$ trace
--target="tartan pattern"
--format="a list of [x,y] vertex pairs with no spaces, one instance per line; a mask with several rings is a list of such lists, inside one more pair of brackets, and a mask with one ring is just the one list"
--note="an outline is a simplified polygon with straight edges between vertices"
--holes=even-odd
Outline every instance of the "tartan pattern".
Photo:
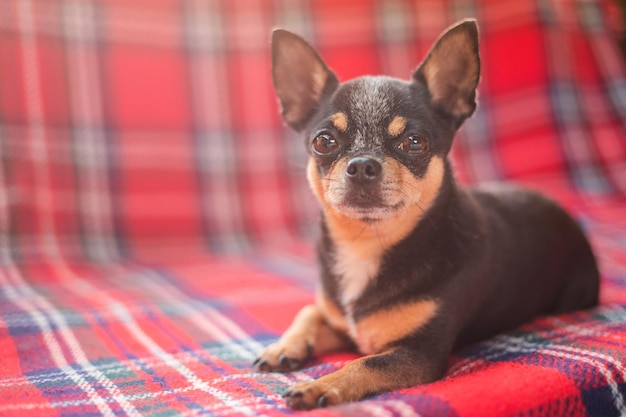
[[4,0],[0,2],[0,416],[145,415],[289,415],[279,394],[291,383],[334,371],[356,356],[344,352],[318,359],[304,370],[286,375],[257,373],[250,363],[263,346],[277,339],[299,308],[314,298],[315,270],[310,239],[318,209],[304,179],[302,142],[281,125],[272,89],[269,64],[269,29],[283,25],[311,40],[341,80],[372,72],[407,77],[445,26],[465,16],[476,16],[480,24],[482,67],[478,113],[465,124],[454,145],[454,165],[465,183],[507,178],[541,188],[567,206],[586,225],[603,270],[601,306],[593,311],[542,319],[454,354],[444,381],[382,395],[366,401],[309,413],[316,416],[351,415],[490,416],[626,415],[626,71],[608,24],[617,10],[609,1],[539,0],[356,1],[142,0]]
[[[0,374],[0,416],[134,415],[139,416],[186,415],[268,416],[293,414],[285,408],[280,394],[294,382],[318,377],[338,369],[357,356],[345,352],[314,360],[302,371],[284,375],[257,373],[250,363],[263,346],[275,340],[300,307],[312,299],[315,275],[311,257],[296,252],[260,255],[246,259],[206,256],[160,262],[104,265],[47,262],[5,266],[1,274],[0,333],[2,364]],[[602,291],[602,306],[592,311],[542,319],[454,354],[446,378],[439,382],[385,394],[360,402],[309,413],[315,416],[347,415],[362,416],[395,415],[437,416],[512,415],[535,416],[614,416],[626,414],[625,350],[626,340],[626,258],[623,250],[626,222],[616,226],[592,222],[586,225],[595,237],[593,244],[605,254],[601,263],[607,274]]]

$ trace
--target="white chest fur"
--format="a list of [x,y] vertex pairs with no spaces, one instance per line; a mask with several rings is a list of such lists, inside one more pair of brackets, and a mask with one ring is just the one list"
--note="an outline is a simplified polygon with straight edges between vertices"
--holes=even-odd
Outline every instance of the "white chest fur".
[[341,301],[344,307],[351,305],[363,292],[367,285],[378,273],[380,265],[380,256],[372,256],[366,253],[354,251],[352,247],[348,245],[341,245],[337,247],[336,257],[333,271],[339,279],[341,294]]
[[339,280],[340,301],[345,312],[348,326],[348,332],[352,339],[359,345],[359,338],[356,325],[353,318],[353,309],[354,303],[363,293],[368,284],[376,277],[379,271],[383,249],[378,242],[362,242],[356,248],[354,244],[338,244],[336,247],[336,256],[333,271]]

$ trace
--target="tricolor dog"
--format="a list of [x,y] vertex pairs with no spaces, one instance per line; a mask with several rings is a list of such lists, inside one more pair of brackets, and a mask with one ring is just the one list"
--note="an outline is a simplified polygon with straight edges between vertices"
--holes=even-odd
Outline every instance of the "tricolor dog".
[[557,314],[597,305],[599,280],[595,257],[580,227],[560,206],[539,194],[509,186],[469,189],[457,185],[447,157],[456,131],[475,110],[480,67],[477,24],[466,19],[444,32],[408,81],[382,76],[365,76],[341,83],[307,41],[285,30],[274,30],[272,41],[273,80],[285,123],[300,133],[309,156],[306,176],[322,211],[318,252],[321,275],[316,302],[303,308],[278,342],[267,347],[255,362],[260,370],[285,372],[300,368],[310,356],[341,349],[356,349],[364,355],[338,371],[309,382],[298,382],[284,394],[288,405],[295,409],[307,409],[358,400],[373,394],[435,381],[444,375],[449,355],[457,347],[511,329],[540,315]]

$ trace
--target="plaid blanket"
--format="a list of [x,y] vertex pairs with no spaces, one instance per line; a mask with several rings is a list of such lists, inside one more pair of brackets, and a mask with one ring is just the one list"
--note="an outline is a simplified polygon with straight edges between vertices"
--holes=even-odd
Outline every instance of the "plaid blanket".
[[316,275],[312,244],[317,208],[304,179],[305,156],[299,140],[281,124],[271,86],[268,33],[273,26],[285,26],[310,40],[342,80],[368,73],[407,77],[443,28],[462,17],[477,16],[481,35],[482,73],[479,112],[465,124],[454,145],[454,163],[461,179],[467,183],[505,179],[543,190],[566,206],[588,230],[602,271],[601,306],[589,311],[539,320],[454,353],[443,381],[376,396],[365,401],[309,412],[313,416],[626,416],[626,67],[616,44],[618,7],[606,0],[298,1],[220,0],[3,0],[0,4],[0,416],[271,416],[295,414],[286,408],[280,394],[294,382],[318,377],[340,368],[357,355],[342,352],[315,359],[301,371],[288,374],[259,374],[250,364],[262,347],[276,340],[299,308],[313,299]]

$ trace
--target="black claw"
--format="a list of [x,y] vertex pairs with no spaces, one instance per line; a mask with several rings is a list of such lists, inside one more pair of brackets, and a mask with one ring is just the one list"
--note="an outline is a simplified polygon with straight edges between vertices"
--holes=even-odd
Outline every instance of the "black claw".
[[280,366],[283,371],[291,369],[290,368],[290,361],[287,357],[287,356],[283,354],[279,356],[279,362]]
[[284,355],[280,355],[278,359],[280,368],[282,372],[289,371],[293,371],[299,368],[300,368],[301,364],[302,364],[302,360],[293,358],[290,358],[283,354]]
[[303,392],[299,391],[296,391],[289,389],[281,396],[284,398],[300,398],[303,396]]
[[258,357],[254,360],[253,365],[257,365],[261,360],[261,359],[262,358]]
[[263,372],[267,372],[271,371],[271,367],[269,363],[265,360],[263,359],[259,361],[257,367],[258,365],[259,370]]
[[328,400],[325,396],[321,395],[317,402],[317,406],[321,408],[323,408],[327,406],[328,404]]

